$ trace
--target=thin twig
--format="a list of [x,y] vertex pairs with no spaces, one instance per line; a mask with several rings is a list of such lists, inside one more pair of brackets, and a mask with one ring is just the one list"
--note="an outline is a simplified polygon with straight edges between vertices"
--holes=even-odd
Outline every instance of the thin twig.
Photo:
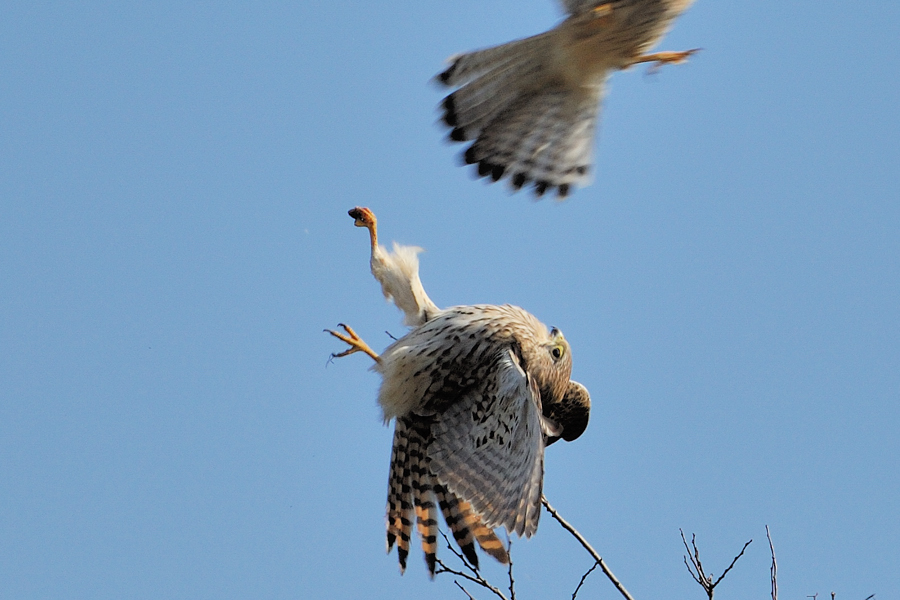
[[[692,545],[694,549],[694,553],[692,555],[691,550],[688,546],[684,535],[683,530],[679,529],[684,546],[686,550],[687,554],[683,556],[683,560],[686,567],[693,579],[706,591],[708,596],[711,600],[712,596],[709,579],[705,574],[699,558],[699,552],[696,543],[696,536],[692,533]],[[691,565],[688,564],[688,557],[691,561]],[[691,567],[693,564],[693,570]]]
[[467,558],[451,544],[447,534],[443,530],[439,529],[438,531],[444,540],[448,548],[463,564],[469,571],[476,575],[478,574],[477,568],[469,562]]
[[572,600],[576,600],[577,595],[587,578],[600,564],[599,562],[595,562],[592,566],[582,577],[578,585],[575,589],[572,595]]
[[549,503],[545,496],[542,495],[541,502],[553,518],[565,529],[576,538],[576,539],[595,560],[600,566],[604,573],[626,600],[635,600],[619,581],[606,565],[602,558],[579,532],[563,518],[559,514]]
[[689,573],[696,582],[705,588],[705,586],[703,582],[694,574],[694,572],[688,564],[687,561],[687,557],[683,557],[684,559],[684,563],[688,569]]
[[[713,600],[714,592],[715,587],[719,584],[733,567],[752,541],[752,539],[745,543],[741,551],[715,582],[713,582],[714,573],[706,574],[699,556],[699,551],[696,541],[696,535],[692,533],[692,540],[693,554],[688,546],[683,530],[679,529],[681,536],[687,555],[683,557],[685,565],[693,579],[704,589],[708,596],[709,600]],[[688,557],[692,562],[688,565]]]
[[[734,558],[732,562],[729,566],[720,576],[713,585],[714,588],[721,581],[733,567],[737,561],[743,554],[746,549],[753,540],[752,539],[745,543],[742,549],[738,555]],[[712,574],[709,576],[712,577]]]
[[[477,584],[492,592],[502,600],[508,600],[506,596],[497,588],[483,578],[478,570],[465,559],[465,557],[452,546],[446,534],[442,530],[438,530],[448,547],[448,548],[463,564],[471,573],[471,574],[448,567],[440,558],[436,559],[436,563],[440,568],[436,569],[435,575],[443,573],[449,573],[455,576],[460,577]],[[460,585],[458,581],[453,582],[459,587],[471,598],[472,598],[468,591]]]
[[772,563],[770,568],[771,584],[771,596],[772,600],[777,600],[778,593],[777,578],[777,565],[774,548],[768,525],[766,525],[766,532],[772,558]]
[[454,580],[454,584],[462,590],[466,595],[469,599],[470,600],[476,600],[458,581]]
[[[435,574],[449,573],[455,576],[460,577],[477,584],[492,592],[503,600],[508,600],[504,594],[498,589],[490,584],[489,582],[479,575],[473,576],[461,571],[456,570],[449,567],[439,559],[436,559],[436,564],[441,567],[435,571]],[[458,581],[454,581],[460,588]],[[464,592],[468,595],[467,591],[463,589]]]
[[515,600],[516,598],[513,574],[513,563],[511,551],[512,541],[507,533],[506,537],[507,543],[508,569],[509,586],[510,594],[510,600]]

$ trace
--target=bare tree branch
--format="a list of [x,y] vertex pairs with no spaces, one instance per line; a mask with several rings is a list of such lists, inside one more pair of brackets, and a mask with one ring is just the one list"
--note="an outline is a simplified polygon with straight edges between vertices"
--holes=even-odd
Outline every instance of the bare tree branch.
[[510,600],[514,600],[516,599],[513,574],[513,562],[511,552],[512,541],[507,533],[506,537],[507,543],[508,567],[509,588],[510,594]]
[[454,580],[454,584],[465,593],[469,600],[476,600],[458,581]]
[[[498,589],[492,585],[479,574],[475,576],[470,575],[466,573],[449,567],[439,559],[436,559],[436,563],[440,568],[435,571],[435,574],[449,573],[455,576],[460,577],[477,584],[492,592],[502,600],[508,600],[504,594]],[[458,581],[454,580],[455,584],[462,589],[462,591],[472,598],[468,591],[460,585]]]
[[[445,573],[449,573],[455,576],[460,577],[479,585],[484,588],[492,592],[502,600],[508,600],[506,596],[497,588],[484,579],[476,568],[467,561],[465,557],[452,546],[446,534],[443,530],[439,530],[449,550],[462,562],[464,566],[470,573],[463,572],[449,567],[440,559],[436,559],[436,564],[440,567],[435,571],[435,575]],[[472,600],[475,600],[469,593],[458,581],[454,580],[455,584]]]
[[772,560],[770,571],[771,583],[771,596],[772,600],[777,600],[778,595],[777,576],[777,565],[774,548],[768,525],[766,525],[767,538],[769,543]]
[[[732,562],[729,566],[716,581],[713,587],[723,580],[723,579],[736,563],[737,561],[743,554],[746,549],[753,540],[752,539],[746,542],[739,554],[734,558]],[[709,575],[712,577],[712,574]]]
[[[752,539],[745,543],[741,551],[715,582],[713,582],[714,573],[707,575],[704,570],[699,555],[699,551],[696,541],[696,535],[692,533],[692,540],[693,554],[688,546],[683,530],[679,529],[687,554],[684,558],[684,562],[693,579],[704,589],[707,594],[709,600],[713,600],[714,591],[715,587],[719,584],[733,567],[752,541]],[[688,558],[692,562],[688,565]]]
[[[699,559],[699,553],[695,542],[696,536],[692,533],[692,544],[694,548],[694,554],[691,554],[691,550],[688,546],[684,535],[683,530],[679,529],[687,555],[683,556],[684,563],[690,574],[695,581],[706,589],[708,583],[704,574],[702,565]],[[688,557],[691,561],[691,564],[688,564]]]
[[694,573],[687,561],[687,557],[685,555],[684,559],[684,563],[693,579],[700,585],[704,585],[704,584]]
[[590,568],[582,577],[579,583],[575,589],[572,595],[572,600],[576,600],[577,595],[587,578],[600,564],[599,562],[595,562]]
[[619,581],[606,565],[602,558],[579,532],[563,518],[559,514],[549,503],[543,494],[541,500],[544,506],[553,518],[566,530],[575,537],[578,541],[593,558],[616,588],[623,596],[627,600],[635,600]]

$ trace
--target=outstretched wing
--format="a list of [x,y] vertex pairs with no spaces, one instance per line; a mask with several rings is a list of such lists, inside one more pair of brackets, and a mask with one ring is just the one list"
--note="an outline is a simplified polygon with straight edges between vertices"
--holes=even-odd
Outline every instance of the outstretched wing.
[[437,79],[446,86],[459,88],[444,99],[442,106],[444,123],[452,129],[448,139],[459,142],[474,141],[464,154],[466,164],[476,164],[479,176],[499,180],[507,177],[515,190],[533,182],[538,197],[555,187],[562,198],[569,194],[573,185],[587,183],[592,157],[592,148],[605,80],[605,76],[598,75],[582,83],[572,82],[561,70],[557,57],[566,51],[566,39],[555,30],[546,33],[494,47],[459,55]]
[[431,470],[440,482],[462,499],[468,502],[488,527],[502,526],[519,535],[531,536],[537,529],[540,512],[543,470],[544,432],[540,396],[536,383],[522,369],[514,353],[508,347],[498,355],[479,389],[470,392],[436,416],[432,428],[433,440],[428,449]]

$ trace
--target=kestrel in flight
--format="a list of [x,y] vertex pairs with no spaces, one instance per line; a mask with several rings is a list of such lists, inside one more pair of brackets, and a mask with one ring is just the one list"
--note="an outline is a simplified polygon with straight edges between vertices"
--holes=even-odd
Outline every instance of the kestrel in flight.
[[457,89],[442,102],[443,122],[451,128],[449,140],[461,142],[474,141],[464,153],[465,163],[477,165],[478,175],[497,181],[507,176],[514,191],[531,182],[538,198],[555,187],[561,199],[569,195],[574,184],[586,185],[592,162],[593,138],[606,82],[613,72],[640,63],[655,63],[654,69],[665,63],[683,63],[695,50],[647,54],[694,0],[561,0],[568,16],[555,28],[535,36],[451,57],[449,67],[436,78],[443,85]]
[[535,533],[539,522],[545,447],[561,438],[570,442],[581,435],[589,422],[590,400],[586,387],[570,379],[572,360],[569,344],[558,329],[548,329],[532,315],[513,305],[472,305],[440,309],[428,298],[418,277],[418,248],[396,245],[391,253],[377,242],[376,219],[369,209],[357,208],[349,211],[357,226],[369,228],[371,245],[371,268],[384,293],[403,311],[411,331],[377,355],[351,328],[342,324],[343,333],[328,331],[351,346],[335,358],[362,351],[374,359],[373,370],[383,377],[378,397],[385,421],[396,420],[389,476],[387,508],[387,551],[396,543],[401,569],[405,571],[413,522],[417,524],[430,575],[435,573],[438,525],[437,510],[441,511],[451,533],[467,559],[477,567],[476,544],[503,563],[508,561],[507,551],[492,530],[498,526],[527,537]]

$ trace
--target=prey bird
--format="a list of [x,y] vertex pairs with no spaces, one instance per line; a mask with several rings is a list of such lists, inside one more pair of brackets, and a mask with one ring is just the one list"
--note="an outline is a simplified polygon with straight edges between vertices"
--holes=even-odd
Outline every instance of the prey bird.
[[585,185],[589,179],[594,134],[606,83],[612,72],[640,63],[654,63],[653,70],[666,63],[684,63],[696,50],[648,53],[666,33],[676,18],[692,4],[692,0],[561,0],[568,17],[548,32],[508,43],[451,57],[449,67],[435,78],[440,84],[457,89],[442,102],[443,121],[450,129],[449,140],[472,143],[464,153],[465,163],[477,165],[478,175],[497,181],[507,176],[514,191],[530,183],[538,197],[555,188],[560,198],[568,196],[574,184]]
[[418,248],[394,245],[392,253],[377,243],[377,219],[367,207],[348,211],[357,226],[369,229],[371,248],[370,267],[384,294],[404,312],[406,324],[413,329],[378,355],[348,325],[340,324],[342,332],[325,330],[350,346],[347,350],[331,355],[336,358],[363,351],[375,361],[372,369],[383,377],[378,399],[386,423],[395,420],[387,498],[387,549],[396,544],[401,571],[406,569],[413,523],[417,526],[430,576],[434,575],[437,562],[438,509],[466,559],[477,568],[478,560],[475,544],[502,563],[508,562],[508,552],[493,530],[499,526],[526,538],[534,534],[539,522],[543,477],[544,447],[560,439],[571,441],[583,434],[589,420],[590,398],[584,386],[570,379],[572,360],[569,344],[558,329],[550,329],[521,308],[509,305],[471,305],[439,309],[427,296],[418,275]]

